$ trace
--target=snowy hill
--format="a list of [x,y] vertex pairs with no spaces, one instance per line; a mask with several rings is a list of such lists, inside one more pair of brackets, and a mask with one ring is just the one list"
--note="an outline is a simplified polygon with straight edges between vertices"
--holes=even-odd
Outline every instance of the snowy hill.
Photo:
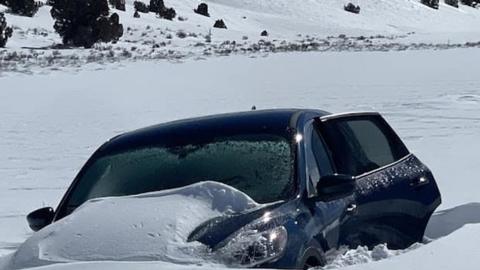
[[[124,35],[117,44],[99,44],[89,50],[54,50],[52,45],[61,44],[61,39],[54,30],[49,6],[43,6],[33,18],[6,14],[7,21],[14,29],[14,36],[8,41],[6,50],[0,50],[1,71],[35,72],[38,67],[42,69],[56,69],[66,67],[77,69],[91,63],[99,64],[129,60],[166,59],[175,60],[189,58],[207,57],[213,55],[244,54],[292,51],[330,51],[361,50],[377,51],[418,49],[438,49],[479,46],[480,20],[480,10],[463,5],[456,9],[443,3],[437,11],[420,3],[420,0],[357,0],[352,2],[361,6],[360,14],[347,13],[343,8],[347,1],[331,0],[314,0],[302,1],[280,0],[208,0],[210,18],[192,12],[201,1],[195,0],[165,0],[166,6],[176,9],[177,17],[172,21],[158,18],[154,13],[140,14],[141,18],[134,18],[133,0],[126,0],[126,11],[110,10],[120,15],[120,21],[124,26]],[[228,29],[212,28],[216,19],[223,19]],[[259,34],[266,29],[269,37],[263,37]],[[7,9],[0,6],[0,11]]]

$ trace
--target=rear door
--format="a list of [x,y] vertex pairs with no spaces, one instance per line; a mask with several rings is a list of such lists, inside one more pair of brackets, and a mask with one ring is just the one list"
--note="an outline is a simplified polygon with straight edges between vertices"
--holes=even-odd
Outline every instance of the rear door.
[[361,245],[373,246],[380,243],[387,243],[390,248],[404,248],[417,241],[421,241],[429,218],[434,210],[440,203],[440,194],[432,174],[428,168],[409,152],[407,148],[384,119],[377,113],[355,113],[353,114],[333,115],[317,119],[317,125],[325,140],[335,167],[335,172],[355,176],[357,180],[357,189],[355,194],[356,212],[341,228],[341,241],[352,246]]

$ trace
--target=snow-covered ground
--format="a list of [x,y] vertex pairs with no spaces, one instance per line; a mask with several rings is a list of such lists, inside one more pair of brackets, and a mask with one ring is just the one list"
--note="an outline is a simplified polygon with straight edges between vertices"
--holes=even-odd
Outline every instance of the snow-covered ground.
[[[109,63],[127,62],[143,60],[164,60],[177,61],[185,59],[199,59],[231,54],[256,55],[263,53],[293,51],[376,51],[399,50],[444,49],[463,47],[480,47],[480,10],[462,5],[457,9],[442,3],[438,11],[421,4],[419,0],[350,0],[362,8],[360,14],[347,13],[343,8],[347,1],[335,0],[310,0],[306,1],[278,0],[207,0],[211,17],[207,17],[196,14],[192,11],[202,1],[196,0],[165,0],[166,6],[175,8],[178,16],[172,21],[157,18],[154,13],[142,14],[140,18],[133,18],[133,0],[126,0],[126,11],[111,10],[119,14],[121,22],[124,26],[124,35],[117,44],[96,44],[93,49],[62,49],[56,45],[61,44],[61,39],[54,29],[49,6],[43,6],[33,18],[6,14],[7,21],[14,29],[13,37],[8,41],[7,49],[0,49],[0,76],[7,71],[30,73],[43,73],[55,70],[68,68],[74,70],[107,68]],[[212,28],[216,19],[223,19],[229,29]],[[269,33],[268,37],[259,36],[264,29]],[[4,11],[6,7],[0,6],[0,11]]]
[[[117,11],[125,28],[124,35],[117,44],[98,44],[92,49],[55,49],[51,46],[62,41],[54,31],[48,7],[44,5],[32,19],[6,14],[8,24],[14,26],[14,35],[0,52],[0,256],[10,254],[32,234],[25,221],[26,213],[43,206],[56,206],[76,173],[90,155],[101,143],[119,133],[169,120],[216,113],[247,110],[254,104],[258,109],[286,107],[320,108],[334,112],[365,110],[382,112],[411,150],[433,170],[443,196],[443,203],[428,225],[426,242],[401,251],[393,251],[382,245],[370,251],[362,247],[355,250],[341,250],[331,256],[327,268],[370,269],[477,269],[480,262],[480,202],[478,168],[480,168],[480,47],[480,10],[464,6],[456,9],[441,3],[439,11],[420,5],[419,0],[351,0],[363,8],[358,16],[342,10],[346,0],[208,0],[211,18],[192,13],[198,0],[164,0],[178,11],[175,21],[160,20],[153,14],[142,14],[140,19],[133,19],[133,0],[127,0],[127,12]],[[158,262],[94,262],[47,266],[43,269],[189,269],[208,269],[219,265],[179,265],[162,261]],[[228,30],[212,28],[214,20],[222,18],[228,26]],[[268,30],[269,37],[260,37],[262,30]]]
[[[393,251],[381,246],[372,251],[361,249],[339,253],[338,257],[331,259],[330,268],[368,262],[372,263],[351,267],[370,269],[454,269],[475,269],[479,262],[480,214],[479,180],[477,170],[480,166],[480,145],[478,141],[480,133],[480,77],[477,72],[480,68],[480,49],[453,49],[436,51],[320,53],[316,52],[280,54],[258,57],[232,56],[174,64],[165,61],[132,63],[122,66],[108,65],[108,69],[73,72],[53,72],[47,75],[33,75],[11,74],[0,79],[0,254],[9,254],[31,234],[25,222],[25,215],[31,210],[48,205],[55,206],[77,171],[96,147],[112,136],[135,128],[175,119],[231,111],[248,110],[253,104],[260,108],[293,107],[319,108],[335,112],[358,110],[373,110],[382,112],[411,149],[433,170],[443,195],[443,203],[432,219],[426,235],[432,242],[415,246],[405,251]],[[179,266],[164,262],[152,263],[117,263],[94,262],[69,264],[67,268],[80,269],[146,269],[155,265],[162,269],[209,268],[214,266]],[[58,265],[45,268],[50,270],[67,266]]]

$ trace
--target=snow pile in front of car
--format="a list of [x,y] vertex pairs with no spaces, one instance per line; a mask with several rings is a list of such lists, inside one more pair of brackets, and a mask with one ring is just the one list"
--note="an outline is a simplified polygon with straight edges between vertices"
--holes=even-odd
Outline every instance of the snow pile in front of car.
[[419,243],[417,243],[406,249],[400,250],[389,250],[386,244],[381,244],[376,246],[372,249],[369,249],[365,246],[359,246],[355,249],[348,249],[348,247],[343,247],[333,252],[327,256],[327,265],[320,269],[337,269],[342,268],[353,265],[362,264],[373,262],[381,260],[400,255],[422,246],[423,245]]
[[69,216],[49,226],[35,234],[22,245],[14,256],[12,268],[20,268],[58,262],[115,260],[116,261],[140,261],[157,260],[169,262],[190,263],[203,263],[207,251],[205,246],[197,242],[187,243],[188,234],[206,220],[222,215],[241,212],[259,205],[245,194],[229,186],[215,182],[203,182],[177,189],[125,197],[115,197],[90,200]]

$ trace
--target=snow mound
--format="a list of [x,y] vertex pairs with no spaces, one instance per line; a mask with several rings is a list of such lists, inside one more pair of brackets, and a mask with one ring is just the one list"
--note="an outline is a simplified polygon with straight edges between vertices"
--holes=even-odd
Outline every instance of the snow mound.
[[355,249],[349,249],[346,247],[341,248],[328,256],[328,265],[321,269],[337,269],[342,268],[353,265],[362,264],[378,261],[400,255],[407,252],[422,246],[424,245],[417,243],[406,249],[402,250],[392,250],[388,249],[387,245],[383,244],[375,246],[373,249],[369,250],[368,247],[360,246]]
[[188,234],[206,220],[222,215],[246,210],[258,206],[253,200],[243,193],[229,186],[215,182],[203,182],[186,187],[162,192],[156,192],[133,196],[104,198],[91,200],[78,209],[71,215],[49,226],[35,234],[23,244],[15,254],[10,268],[14,269],[49,264],[56,262],[93,261],[160,261],[186,264],[203,262],[202,258],[207,254],[206,247],[199,243],[187,243]]

